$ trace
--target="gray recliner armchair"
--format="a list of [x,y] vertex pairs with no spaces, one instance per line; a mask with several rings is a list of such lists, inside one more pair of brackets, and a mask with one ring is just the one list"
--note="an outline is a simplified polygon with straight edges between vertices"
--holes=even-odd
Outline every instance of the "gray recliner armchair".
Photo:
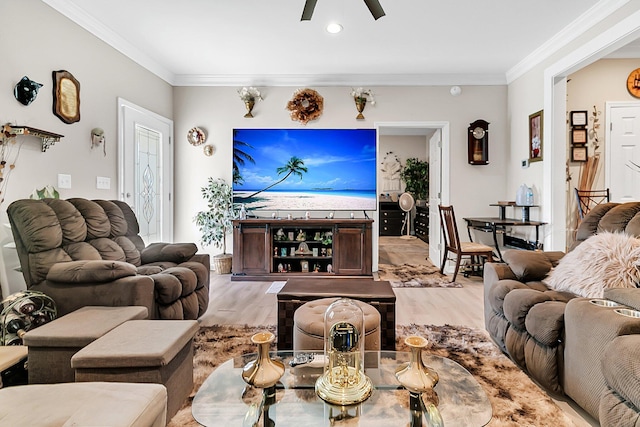
[[129,205],[120,201],[72,199],[17,200],[9,205],[7,211],[27,289],[41,291],[54,299],[59,317],[84,306],[114,306],[137,305],[147,307],[151,319],[197,319],[207,308],[209,297],[210,260],[208,254],[196,254],[198,248],[192,243],[153,243],[147,246],[139,235],[139,224]]

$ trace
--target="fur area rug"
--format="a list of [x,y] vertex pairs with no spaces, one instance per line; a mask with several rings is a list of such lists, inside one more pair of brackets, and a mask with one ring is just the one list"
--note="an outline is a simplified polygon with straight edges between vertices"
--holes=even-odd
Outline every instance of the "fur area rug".
[[552,289],[560,291],[567,291],[580,296],[590,298],[603,298],[604,288],[637,288],[640,281],[640,239],[636,238],[625,233],[601,232],[587,239],[563,257],[556,266],[543,281]]
[[462,288],[461,284],[452,281],[445,275],[441,274],[439,268],[431,264],[407,264],[399,265],[379,264],[378,269],[378,275],[380,280],[385,280],[390,282],[391,286],[396,288],[403,287],[431,287],[454,288]]
[[[487,394],[493,409],[493,418],[488,425],[492,427],[523,426],[549,427],[575,426],[564,412],[508,358],[502,354],[486,332],[482,330],[456,326],[411,325],[397,327],[397,348],[401,351],[408,351],[403,339],[410,335],[421,335],[429,340],[428,352],[450,358],[465,367],[476,379]],[[195,339],[194,372],[194,389],[188,400],[167,426],[174,427],[199,427],[191,414],[191,405],[193,397],[202,383],[217,366],[230,358],[247,353],[255,352],[255,347],[250,341],[251,335],[259,331],[267,330],[276,333],[276,326],[261,327],[235,326],[224,326],[202,327]]]
[[506,356],[502,353],[485,330],[447,325],[442,326],[413,324],[408,326],[397,326],[396,331],[396,348],[400,351],[408,351],[404,338],[411,335],[424,336],[429,342],[427,352],[454,360],[470,372],[486,392],[493,409],[493,417],[488,425],[492,427],[523,426],[575,426],[571,420],[542,389],[535,384],[529,377]]

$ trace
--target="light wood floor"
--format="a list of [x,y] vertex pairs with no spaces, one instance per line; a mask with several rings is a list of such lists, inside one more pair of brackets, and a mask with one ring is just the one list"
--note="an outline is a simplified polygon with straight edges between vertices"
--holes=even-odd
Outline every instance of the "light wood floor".
[[[483,287],[482,278],[471,276],[466,278],[459,274],[457,280],[464,288],[395,288],[396,298],[396,322],[403,325],[410,324],[459,325],[484,329],[483,300]],[[206,326],[217,324],[243,324],[257,326],[277,323],[277,294],[265,294],[273,282],[247,281],[230,281],[230,275],[211,275],[210,303],[207,311],[201,318],[201,325]],[[407,240],[396,237],[381,236],[379,242],[379,263],[388,264],[427,264],[428,245],[419,239]],[[572,403],[553,399],[572,419],[577,427],[600,425]],[[431,264],[440,265],[438,260]]]

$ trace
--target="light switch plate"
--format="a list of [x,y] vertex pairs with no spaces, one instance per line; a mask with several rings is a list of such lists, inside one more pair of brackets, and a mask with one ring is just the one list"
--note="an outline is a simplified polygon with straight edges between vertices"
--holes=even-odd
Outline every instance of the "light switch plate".
[[110,179],[109,177],[105,177],[97,176],[96,183],[96,188],[99,189],[110,189]]
[[72,188],[71,183],[71,175],[67,174],[58,174],[58,188],[63,189],[70,189]]

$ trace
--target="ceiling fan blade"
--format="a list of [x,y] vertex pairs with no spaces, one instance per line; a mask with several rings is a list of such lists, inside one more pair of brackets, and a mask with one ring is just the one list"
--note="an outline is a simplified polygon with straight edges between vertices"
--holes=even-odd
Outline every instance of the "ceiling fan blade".
[[373,17],[376,21],[381,18],[385,15],[384,11],[380,5],[380,2],[377,0],[364,0],[364,2],[367,6]]
[[379,2],[379,0],[364,0],[364,1],[366,5],[369,9],[374,18],[374,20],[377,20],[383,16],[385,16],[385,13],[382,7]]
[[307,21],[311,20],[317,1],[318,0],[306,0],[305,4],[301,18],[301,21]]

